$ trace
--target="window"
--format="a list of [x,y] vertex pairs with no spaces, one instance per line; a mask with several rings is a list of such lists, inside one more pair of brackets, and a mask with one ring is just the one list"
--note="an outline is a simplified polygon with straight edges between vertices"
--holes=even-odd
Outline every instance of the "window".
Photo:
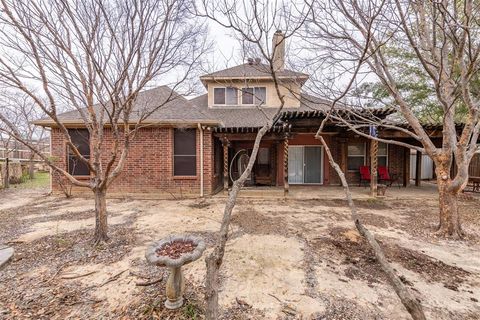
[[214,88],[214,104],[217,105],[224,105],[225,103],[225,88]]
[[[89,133],[87,129],[69,129],[68,131],[70,138],[72,142],[76,147],[81,155],[86,159],[90,159],[90,148]],[[88,165],[79,159],[71,148],[68,148],[67,163],[68,167],[68,171],[71,175],[82,176],[90,176],[90,171]]]
[[221,87],[223,88],[214,88],[214,105],[238,105],[238,92],[237,94],[238,89],[233,87],[229,87],[225,88]]
[[254,88],[243,88],[242,91],[242,104],[244,104],[253,105],[254,97]]
[[196,176],[196,129],[174,129],[174,176]]
[[378,151],[377,160],[378,166],[388,166],[388,145],[385,143],[379,142],[378,145]]
[[254,88],[255,100],[255,104],[258,105],[265,104],[266,100],[266,88],[264,87],[256,87]]
[[266,101],[266,87],[253,87],[249,88],[243,88],[242,91],[242,104],[251,105],[255,104],[256,105],[264,104]]
[[226,89],[226,104],[229,105],[238,105],[238,97],[237,88],[229,87],[227,88]]
[[359,171],[359,167],[364,165],[365,163],[365,143],[349,143],[348,146],[348,152],[347,167],[348,171]]

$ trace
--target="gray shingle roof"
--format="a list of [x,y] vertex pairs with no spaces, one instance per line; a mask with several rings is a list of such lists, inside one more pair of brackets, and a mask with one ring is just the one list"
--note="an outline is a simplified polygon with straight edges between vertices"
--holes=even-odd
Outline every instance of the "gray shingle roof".
[[[209,123],[214,124],[218,122],[211,118],[198,107],[182,96],[173,91],[168,86],[162,86],[140,92],[135,103],[131,117],[131,121],[136,121],[147,112],[154,111],[144,122],[160,122],[183,123]],[[59,114],[58,117],[64,123],[71,123],[76,122],[83,123],[79,110],[75,110]],[[49,118],[45,118],[34,122],[37,124],[44,125],[53,124],[53,121]],[[99,114],[101,110],[101,105],[95,105],[96,114]]]
[[[266,77],[271,78],[271,74],[269,66],[265,64],[259,63],[258,64],[254,63],[252,64],[247,63],[239,65],[233,67],[207,74],[200,77],[201,80],[207,80],[213,78],[262,78]],[[301,78],[305,80],[309,77],[307,74],[286,69],[281,71],[277,71],[276,75],[281,78]]]
[[[235,106],[215,107],[209,108],[207,94],[205,94],[190,100],[195,106],[199,107],[202,112],[209,115],[209,117],[220,120],[225,128],[237,128],[241,127],[252,128],[258,128],[263,126],[267,122],[267,117],[270,118],[277,112],[277,108],[273,107],[266,107],[260,110],[256,107]],[[283,107],[282,114],[316,111],[322,112],[326,110],[330,107],[330,102],[324,99],[313,97],[308,95],[302,94],[300,107]]]

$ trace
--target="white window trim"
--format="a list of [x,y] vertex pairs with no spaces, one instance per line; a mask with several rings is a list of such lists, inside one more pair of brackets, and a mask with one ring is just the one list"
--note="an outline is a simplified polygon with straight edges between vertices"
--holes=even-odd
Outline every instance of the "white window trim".
[[381,157],[385,157],[386,159],[386,164],[385,164],[388,169],[389,167],[389,144],[385,143],[386,147],[386,155],[377,155],[377,166],[378,164],[378,158]]
[[[366,142],[363,143],[364,149],[364,154],[362,155],[349,155],[348,152],[348,147],[349,143],[347,143],[347,171],[350,172],[357,172],[360,170],[354,170],[348,169],[348,158],[351,157],[363,157],[363,165],[366,165],[366,155],[367,153]],[[352,144],[351,142],[350,144]]]
[[[240,96],[238,93],[239,89],[236,87],[230,86],[227,86],[223,87],[214,87],[213,90],[213,106],[238,106],[239,104],[239,100]],[[227,101],[227,90],[228,88],[232,88],[237,90],[237,103],[235,104],[228,104]],[[226,103],[222,104],[215,103],[215,89],[224,89],[224,98],[225,102]]]
[[[226,87],[214,87],[213,90],[213,105],[218,106],[225,106],[226,104]],[[217,89],[224,89],[224,99],[225,103],[221,104],[217,103],[215,103],[215,90]]]
[[[256,92],[256,88],[265,88],[265,100],[267,100],[267,87],[265,86],[257,86],[253,87],[242,87],[240,90],[242,94],[241,93],[240,100],[240,104],[243,106],[256,106],[257,104],[255,103],[256,95],[255,90]],[[253,89],[253,99],[254,103],[252,104],[245,104],[243,103],[243,99],[244,89]],[[261,105],[265,106],[267,101],[264,101]]]

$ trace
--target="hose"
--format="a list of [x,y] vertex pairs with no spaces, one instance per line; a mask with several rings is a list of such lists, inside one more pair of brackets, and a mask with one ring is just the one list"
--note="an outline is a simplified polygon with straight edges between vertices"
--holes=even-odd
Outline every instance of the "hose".
[[233,177],[232,176],[232,167],[235,160],[238,155],[239,157],[239,154],[243,152],[247,153],[247,157],[248,155],[247,151],[246,149],[242,149],[240,150],[235,154],[230,163],[229,172],[229,176],[232,182],[234,181]]

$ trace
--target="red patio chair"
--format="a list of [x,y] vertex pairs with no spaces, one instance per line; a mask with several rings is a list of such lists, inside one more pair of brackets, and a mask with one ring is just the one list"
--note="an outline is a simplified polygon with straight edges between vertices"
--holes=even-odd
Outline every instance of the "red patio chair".
[[[379,182],[383,182],[385,184],[390,187],[395,182],[397,182],[398,178],[399,177],[395,174],[391,174],[386,166],[379,166],[378,169],[379,178]],[[400,188],[400,184],[398,184],[399,189]]]
[[367,166],[361,166],[359,167],[360,179],[359,185],[360,187],[363,181],[364,185],[365,186],[366,186],[368,182],[369,184],[371,180],[370,168]]

